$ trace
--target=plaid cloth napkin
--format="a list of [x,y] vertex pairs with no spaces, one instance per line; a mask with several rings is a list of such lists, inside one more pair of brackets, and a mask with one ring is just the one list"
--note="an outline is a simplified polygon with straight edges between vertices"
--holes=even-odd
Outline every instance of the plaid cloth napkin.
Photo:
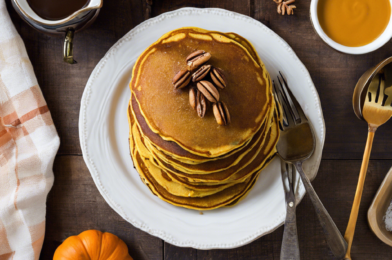
[[59,139],[49,111],[38,84],[23,42],[14,27],[7,12],[5,0],[0,0],[0,260],[30,260],[39,258],[44,238],[45,230],[46,197],[53,184],[54,177],[52,169],[54,158],[59,146]]

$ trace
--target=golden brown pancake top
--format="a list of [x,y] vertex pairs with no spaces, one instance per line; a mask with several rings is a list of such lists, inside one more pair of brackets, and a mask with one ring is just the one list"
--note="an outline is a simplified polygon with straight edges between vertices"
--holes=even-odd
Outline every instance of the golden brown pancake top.
[[[138,102],[142,113],[151,130],[159,134],[163,139],[173,141],[192,153],[209,157],[215,157],[226,153],[242,145],[254,135],[260,127],[266,115],[268,104],[269,83],[268,74],[264,67],[258,65],[244,48],[234,41],[219,34],[195,32],[191,29],[179,29],[170,37],[180,37],[173,41],[169,39],[162,39],[146,50],[135,66],[136,70],[133,75],[136,79],[131,86]],[[199,118],[196,113],[189,105],[188,88],[184,90],[175,90],[172,84],[172,79],[176,72],[186,67],[185,58],[195,49],[201,49],[211,53],[212,57],[208,63],[223,70],[227,80],[227,87],[220,92],[220,100],[226,103],[230,111],[231,117],[231,124],[227,126],[218,126],[210,109],[204,118]],[[200,38],[201,34],[205,38]]]

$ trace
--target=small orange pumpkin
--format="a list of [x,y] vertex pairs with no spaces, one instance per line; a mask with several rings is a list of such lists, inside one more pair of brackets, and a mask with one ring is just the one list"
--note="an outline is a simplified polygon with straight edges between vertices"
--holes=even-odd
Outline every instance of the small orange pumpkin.
[[69,237],[56,249],[53,260],[133,260],[131,256],[129,255],[127,246],[120,238],[110,233],[93,230],[87,230],[76,236]]

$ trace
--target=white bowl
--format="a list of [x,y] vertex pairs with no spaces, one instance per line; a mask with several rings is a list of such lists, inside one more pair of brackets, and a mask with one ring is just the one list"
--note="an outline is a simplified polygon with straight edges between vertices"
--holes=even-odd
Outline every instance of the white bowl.
[[[338,51],[349,54],[355,54],[355,55],[368,53],[376,50],[381,47],[389,41],[392,37],[392,15],[389,21],[388,25],[384,32],[374,41],[366,45],[359,47],[350,47],[342,45],[332,40],[323,30],[320,25],[318,17],[317,8],[319,0],[312,0],[310,7],[310,18],[316,31],[323,41],[330,46]],[[392,7],[392,0],[390,0],[391,5]]]

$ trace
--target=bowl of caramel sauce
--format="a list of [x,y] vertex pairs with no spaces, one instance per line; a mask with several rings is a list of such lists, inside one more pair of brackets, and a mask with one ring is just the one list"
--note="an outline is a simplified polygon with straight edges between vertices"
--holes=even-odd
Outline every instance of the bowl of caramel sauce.
[[310,17],[315,30],[324,42],[333,48],[341,52],[351,54],[363,54],[371,52],[381,47],[391,39],[392,35],[392,23],[391,10],[392,0],[312,0],[310,8]]

